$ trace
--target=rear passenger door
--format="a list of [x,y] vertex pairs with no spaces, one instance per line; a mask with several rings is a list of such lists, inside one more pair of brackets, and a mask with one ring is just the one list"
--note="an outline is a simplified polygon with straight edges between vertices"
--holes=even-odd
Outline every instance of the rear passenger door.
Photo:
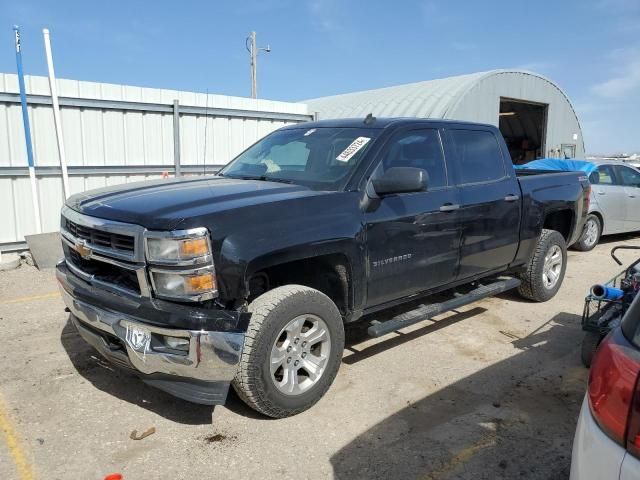
[[640,230],[640,172],[627,166],[618,165],[614,167],[616,175],[623,187],[626,200],[626,209],[627,213],[625,223],[628,231]]
[[460,195],[460,218],[462,230],[462,238],[458,279],[468,278],[509,265],[515,257],[519,243],[519,236],[521,209],[520,188],[512,167],[507,168],[506,161],[496,135],[491,130],[467,126],[459,128],[448,128],[448,149],[453,152],[455,160],[456,182]]
[[603,215],[604,223],[603,234],[610,234],[628,231],[627,220],[627,200],[624,188],[620,181],[615,174],[614,165],[608,164],[602,164],[597,167],[596,171],[591,173],[589,177],[592,187],[593,194],[597,205]]

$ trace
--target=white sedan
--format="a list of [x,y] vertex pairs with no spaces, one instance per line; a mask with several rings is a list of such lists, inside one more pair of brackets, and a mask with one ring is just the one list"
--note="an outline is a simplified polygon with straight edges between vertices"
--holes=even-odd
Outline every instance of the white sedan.
[[579,250],[586,251],[593,249],[597,244],[602,235],[640,231],[640,171],[627,163],[619,161],[590,161],[598,166],[588,177],[592,186],[589,213],[585,223],[583,234],[574,247]]
[[640,294],[638,294],[624,318],[620,327],[610,333],[603,341],[599,347],[592,362],[587,392],[582,407],[574,440],[570,480],[640,480]]

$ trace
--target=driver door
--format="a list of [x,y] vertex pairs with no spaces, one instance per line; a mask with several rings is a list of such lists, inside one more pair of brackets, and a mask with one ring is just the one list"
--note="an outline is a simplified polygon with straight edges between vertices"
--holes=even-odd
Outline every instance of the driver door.
[[460,242],[459,196],[457,189],[449,179],[439,130],[434,128],[401,130],[390,139],[382,153],[373,177],[381,175],[388,169],[394,167],[410,167],[421,168],[427,171],[429,177],[427,191],[387,195],[373,200],[365,215],[368,277],[367,306],[372,307],[420,292],[432,289],[453,281],[458,265]]

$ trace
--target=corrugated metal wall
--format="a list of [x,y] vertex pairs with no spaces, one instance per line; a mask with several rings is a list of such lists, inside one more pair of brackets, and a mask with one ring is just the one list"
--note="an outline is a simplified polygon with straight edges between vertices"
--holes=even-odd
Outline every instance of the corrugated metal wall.
[[[198,173],[223,165],[249,145],[270,132],[285,125],[312,119],[304,104],[282,102],[169,90],[59,79],[57,83],[60,100],[64,139],[72,193],[99,187],[157,177],[164,171],[174,173],[174,99],[179,101],[180,162],[184,173]],[[27,168],[27,159],[19,100],[17,75],[0,73],[0,248],[8,249],[28,235],[36,232]],[[62,183],[59,172],[59,160],[47,77],[26,76],[26,81],[43,232],[58,230],[59,211],[63,202]]]
[[520,100],[548,105],[546,129],[546,143],[545,154],[551,157],[555,155],[555,151],[561,149],[562,145],[575,145],[575,158],[584,158],[585,152],[582,131],[575,111],[567,96],[559,87],[545,77],[529,72],[503,71],[498,71],[485,75],[476,82],[463,98],[459,98],[447,118],[458,119],[464,119],[498,125],[499,120],[498,111],[501,98]]

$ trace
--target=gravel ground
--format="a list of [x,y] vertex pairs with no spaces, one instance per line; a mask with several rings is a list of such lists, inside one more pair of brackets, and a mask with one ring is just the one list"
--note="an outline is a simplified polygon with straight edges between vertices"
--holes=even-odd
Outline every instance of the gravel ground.
[[[609,250],[620,243],[640,245],[640,240],[627,236],[609,238],[590,253],[570,252],[568,270],[563,287],[554,299],[544,304],[527,303],[511,293],[492,298],[376,340],[366,339],[358,327],[348,332],[344,360],[336,380],[326,397],[309,411],[290,419],[272,420],[257,416],[232,394],[226,406],[213,408],[189,404],[155,390],[104,362],[78,337],[65,312],[52,271],[38,271],[28,266],[0,274],[0,314],[4,344],[0,350],[0,460],[0,478],[101,479],[110,472],[121,472],[126,480],[147,478],[160,479],[217,478],[305,479],[346,478],[494,479],[499,478],[568,479],[572,438],[588,374],[579,361],[580,319],[585,292],[592,284],[612,277],[619,269],[609,257]],[[138,442],[129,438],[133,429],[141,432],[155,426],[155,433]]]

